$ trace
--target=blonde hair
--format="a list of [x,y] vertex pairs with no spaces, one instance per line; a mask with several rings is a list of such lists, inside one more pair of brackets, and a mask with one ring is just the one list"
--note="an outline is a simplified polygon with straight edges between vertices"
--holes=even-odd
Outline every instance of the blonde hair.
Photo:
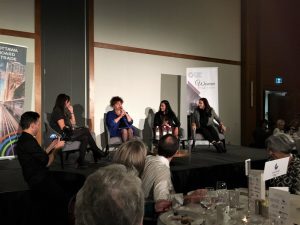
[[137,171],[139,176],[142,174],[145,164],[145,160],[147,153],[147,148],[145,144],[142,141],[138,140],[129,140],[121,145],[115,154],[113,158],[113,162],[125,165],[128,169],[132,169]]

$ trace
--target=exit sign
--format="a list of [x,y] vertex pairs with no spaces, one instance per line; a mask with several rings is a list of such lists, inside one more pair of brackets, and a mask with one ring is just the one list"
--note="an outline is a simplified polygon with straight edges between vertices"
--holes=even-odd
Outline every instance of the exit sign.
[[275,77],[275,84],[278,85],[283,83],[283,81],[282,77]]

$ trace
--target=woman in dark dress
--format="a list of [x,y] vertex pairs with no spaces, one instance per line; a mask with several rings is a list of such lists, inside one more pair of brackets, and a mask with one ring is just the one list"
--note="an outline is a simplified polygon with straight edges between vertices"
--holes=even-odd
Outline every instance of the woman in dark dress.
[[166,129],[166,132],[170,131],[175,136],[178,138],[179,132],[180,122],[173,111],[168,101],[167,100],[163,100],[160,104],[159,111],[155,114],[154,121],[154,132],[155,130],[158,126],[160,130],[160,134],[164,133],[163,132],[163,129]]
[[215,127],[214,124],[214,120],[216,120],[219,126],[221,132],[224,132],[226,128],[225,127],[218,116],[215,112],[213,108],[209,105],[208,100],[205,98],[200,98],[198,103],[198,107],[195,110],[192,117],[192,129],[196,131],[196,133],[198,133],[202,134],[204,138],[214,145],[218,152],[225,152],[225,150],[222,142],[220,141],[218,132]]
[[58,133],[63,136],[67,135],[67,138],[71,141],[81,141],[80,148],[80,153],[79,157],[77,161],[78,163],[78,167],[86,167],[87,163],[84,160],[88,145],[92,151],[95,162],[102,157],[106,156],[107,152],[101,151],[96,144],[88,128],[83,127],[81,128],[75,128],[76,123],[76,119],[73,111],[73,107],[71,104],[70,97],[65,94],[59,94],[56,99],[55,105],[52,112],[50,120],[50,126]]

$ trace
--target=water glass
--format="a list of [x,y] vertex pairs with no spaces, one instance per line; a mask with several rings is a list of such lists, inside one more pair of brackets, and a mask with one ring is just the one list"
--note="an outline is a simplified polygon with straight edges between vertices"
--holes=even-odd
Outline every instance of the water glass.
[[240,194],[238,190],[229,190],[229,204],[230,208],[239,208],[239,196]]

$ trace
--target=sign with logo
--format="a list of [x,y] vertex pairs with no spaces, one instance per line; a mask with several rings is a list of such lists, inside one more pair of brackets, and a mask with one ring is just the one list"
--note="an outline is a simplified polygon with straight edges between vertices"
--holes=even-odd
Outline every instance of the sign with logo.
[[186,74],[187,94],[187,99],[189,112],[187,113],[189,114],[195,110],[193,109],[197,106],[199,98],[203,97],[207,99],[209,103],[214,109],[217,114],[219,113],[218,94],[218,67],[200,67],[198,68],[187,68]]
[[18,138],[18,124],[21,116],[23,112],[24,101],[25,97],[25,80],[26,58],[27,48],[25,47],[4,43],[0,43],[0,159],[11,158],[15,156],[14,147],[16,142]]
[[270,161],[265,163],[264,172],[264,180],[268,180],[285,174],[287,173],[287,170],[289,161],[289,157],[286,157],[284,158]]

